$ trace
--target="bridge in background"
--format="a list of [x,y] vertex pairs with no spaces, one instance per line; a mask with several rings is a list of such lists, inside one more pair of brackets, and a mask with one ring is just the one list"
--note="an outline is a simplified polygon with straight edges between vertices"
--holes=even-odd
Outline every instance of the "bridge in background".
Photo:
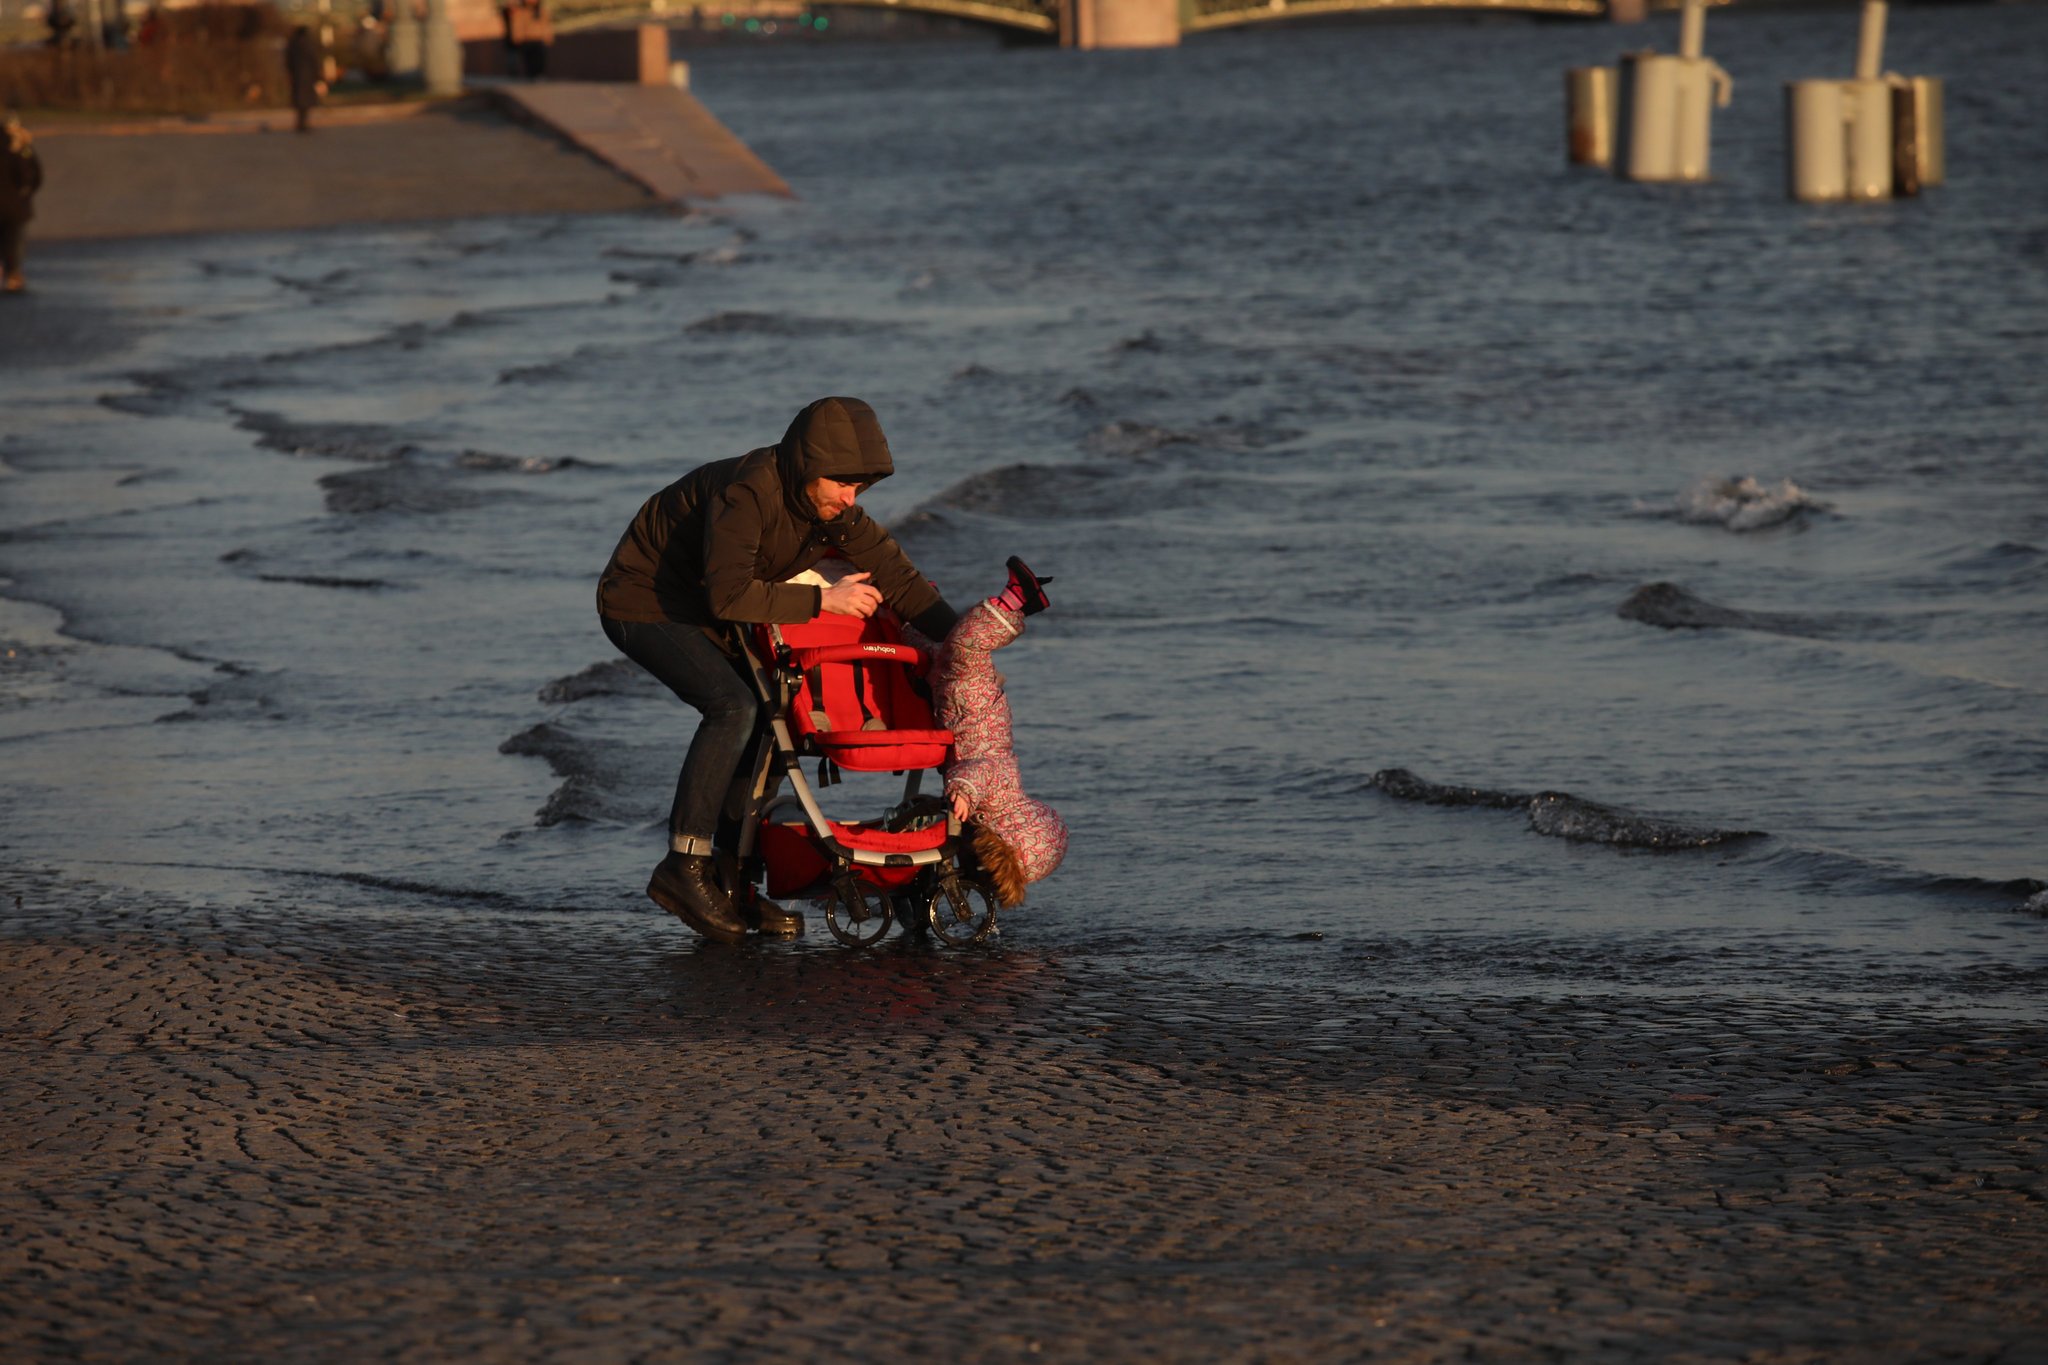
[[[1429,10],[1537,14],[1632,22],[1643,18],[1652,0],[824,0],[829,7],[925,13],[998,26],[1057,40],[1061,45],[1084,48],[1166,46],[1177,44],[1183,35],[1257,23],[1364,12]],[[703,22],[703,15],[719,8],[686,0],[557,0],[556,27],[564,31],[630,22]],[[732,9],[751,13],[744,0]]]

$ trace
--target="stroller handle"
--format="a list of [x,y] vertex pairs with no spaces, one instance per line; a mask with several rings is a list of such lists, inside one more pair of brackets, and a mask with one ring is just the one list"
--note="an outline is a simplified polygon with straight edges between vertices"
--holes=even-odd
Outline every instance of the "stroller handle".
[[898,662],[914,669],[926,663],[926,652],[909,645],[881,643],[850,643],[797,649],[793,652],[799,666],[805,668],[824,663],[884,661]]

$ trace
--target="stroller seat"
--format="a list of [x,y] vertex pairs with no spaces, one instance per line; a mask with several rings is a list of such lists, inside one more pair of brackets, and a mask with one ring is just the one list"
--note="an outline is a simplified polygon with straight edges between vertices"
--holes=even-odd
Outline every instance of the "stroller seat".
[[806,624],[760,627],[769,657],[786,656],[803,677],[787,708],[792,730],[801,749],[820,755],[848,771],[895,772],[938,767],[947,761],[954,740],[950,731],[936,727],[922,673],[927,661],[923,651],[904,643],[893,615],[881,611],[866,619],[822,614]]

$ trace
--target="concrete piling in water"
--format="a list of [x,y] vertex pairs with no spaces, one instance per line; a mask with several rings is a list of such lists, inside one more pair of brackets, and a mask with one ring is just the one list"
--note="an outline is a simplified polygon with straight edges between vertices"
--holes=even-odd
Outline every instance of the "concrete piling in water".
[[1112,48],[1150,48],[1179,46],[1182,28],[1180,0],[1060,0],[1058,32],[1061,46],[1085,50]]
[[1816,79],[1787,82],[1787,194],[1802,202],[1869,201],[1913,195],[1944,180],[1942,82],[1934,77],[1905,77],[1883,71],[1888,6],[1884,0],[1865,0],[1861,15],[1854,77],[1847,80]]
[[1712,108],[1727,106],[1732,98],[1732,78],[1704,53],[1704,0],[1686,0],[1681,16],[1680,52],[1674,56],[1647,51],[1624,54],[1619,65],[1612,164],[1616,176],[1630,180],[1653,182],[1697,182],[1709,179]]
[[1567,152],[1569,163],[1609,169],[1613,163],[1617,73],[1613,66],[1571,68],[1566,72]]
[[1893,88],[1895,192],[1904,195],[1917,194],[1921,189],[1945,183],[1943,83],[1939,78],[1922,76],[1903,78],[1903,83]]

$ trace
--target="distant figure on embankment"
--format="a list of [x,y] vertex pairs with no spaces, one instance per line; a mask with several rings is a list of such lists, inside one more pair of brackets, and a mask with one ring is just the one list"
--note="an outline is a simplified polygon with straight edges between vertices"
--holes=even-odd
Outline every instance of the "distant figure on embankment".
[[45,22],[48,32],[47,45],[59,48],[71,45],[78,22],[76,14],[68,0],[52,0],[45,13]]
[[553,41],[552,23],[543,0],[514,0],[501,8],[509,75],[522,75],[528,79],[540,79],[545,73],[548,50]]
[[311,132],[310,111],[318,103],[323,87],[323,56],[319,42],[308,25],[301,24],[294,28],[286,44],[284,57],[292,104],[296,112],[296,131],[303,133]]
[[31,137],[11,109],[0,120],[0,289],[9,294],[21,292],[25,287],[23,269],[27,226],[33,215],[33,200],[43,181],[42,167]]

